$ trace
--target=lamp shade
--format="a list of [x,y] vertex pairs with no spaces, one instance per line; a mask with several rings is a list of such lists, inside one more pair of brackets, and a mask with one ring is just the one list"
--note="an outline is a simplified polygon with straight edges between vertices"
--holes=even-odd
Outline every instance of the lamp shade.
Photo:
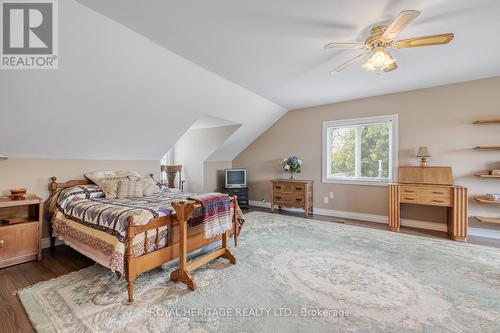
[[419,147],[418,150],[417,157],[430,157],[430,155],[428,151],[428,147],[424,146],[423,147]]

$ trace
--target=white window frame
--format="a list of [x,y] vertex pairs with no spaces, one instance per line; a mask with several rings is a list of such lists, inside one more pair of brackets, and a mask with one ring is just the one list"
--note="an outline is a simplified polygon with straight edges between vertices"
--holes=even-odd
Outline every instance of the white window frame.
[[[387,186],[386,184],[397,181],[398,155],[398,114],[387,115],[349,119],[330,121],[323,121],[322,144],[322,183],[329,183],[346,184],[357,185],[364,185]],[[354,177],[341,177],[329,175],[329,165],[331,165],[331,154],[327,151],[329,150],[327,133],[329,128],[334,127],[351,127],[370,124],[384,123],[391,122],[390,131],[390,138],[392,138],[389,143],[390,154],[389,163],[389,178],[385,179]],[[358,142],[360,141],[360,131],[357,131],[356,144],[356,160],[361,161],[361,146]],[[357,163],[356,168],[356,175],[360,174],[361,163]]]

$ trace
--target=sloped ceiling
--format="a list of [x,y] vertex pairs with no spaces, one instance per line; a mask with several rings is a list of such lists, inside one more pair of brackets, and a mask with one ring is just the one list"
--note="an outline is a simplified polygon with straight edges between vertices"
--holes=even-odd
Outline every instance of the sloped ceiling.
[[[500,28],[500,1],[496,0],[260,0],[245,1],[225,0],[152,0],[147,2],[132,0],[80,0],[80,1],[146,36],[166,48],[270,100],[291,109],[422,88],[500,75],[500,44],[496,35]],[[352,51],[323,50],[322,46],[331,41],[364,41],[371,26],[388,23],[404,9],[416,9],[423,13],[402,33],[401,38],[449,32],[455,32],[456,38],[450,45],[409,49],[395,50],[394,54],[400,66],[398,70],[384,75],[368,74],[358,65],[336,76],[330,76],[330,71],[354,55]]]
[[[500,0],[356,0],[261,0],[245,1],[223,0],[152,0],[148,1],[124,0],[59,0],[59,27],[60,62],[58,71],[0,71],[0,154],[16,157],[38,157],[104,159],[159,159],[197,119],[206,115],[242,125],[222,146],[213,153],[209,160],[230,160],[289,109],[304,107],[500,75],[500,45],[494,36],[500,28]],[[372,25],[388,22],[403,9],[418,9],[423,14],[403,32],[401,38],[453,31],[457,38],[448,46],[396,50],[394,54],[400,65],[399,70],[383,75],[367,74],[358,65],[334,77],[328,73],[352,54],[348,51],[323,50],[322,46],[329,41],[362,41]]]
[[128,28],[73,0],[59,1],[59,35],[60,61],[58,70],[18,71],[0,71],[0,154],[17,157],[104,159],[160,159],[164,154],[199,117],[207,115],[240,124],[240,128],[217,151],[214,160],[230,160],[255,138],[279,118],[286,110],[274,103],[182,58]]

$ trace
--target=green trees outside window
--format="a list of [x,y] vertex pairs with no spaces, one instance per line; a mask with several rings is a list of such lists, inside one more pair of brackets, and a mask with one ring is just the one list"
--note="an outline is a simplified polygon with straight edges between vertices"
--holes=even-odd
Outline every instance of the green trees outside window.
[[391,135],[391,122],[384,123],[365,124],[343,127],[333,127],[328,129],[328,140],[330,147],[330,177],[368,178],[387,179],[390,175],[390,167],[391,149],[390,145]]

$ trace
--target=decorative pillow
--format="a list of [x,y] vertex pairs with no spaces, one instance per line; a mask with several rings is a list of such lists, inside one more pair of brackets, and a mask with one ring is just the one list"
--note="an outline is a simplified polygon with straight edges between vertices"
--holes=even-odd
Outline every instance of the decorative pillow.
[[154,178],[149,175],[147,176],[141,177],[129,176],[128,179],[132,181],[142,181],[144,184],[144,191],[143,195],[146,196],[150,196],[157,193],[161,192],[161,188],[158,184]]
[[127,170],[118,170],[114,172],[114,176],[119,177],[129,177],[127,176],[141,177],[141,176],[137,171]]
[[99,185],[99,182],[103,179],[108,179],[114,177],[126,177],[130,176],[141,177],[141,176],[137,171],[123,170],[112,171],[106,170],[108,171],[97,171],[85,174],[85,177],[89,179],[96,184]]
[[123,170],[119,170],[115,171],[97,171],[90,173],[85,174],[85,176],[101,188],[104,193],[106,198],[116,198],[118,189],[118,182],[121,180],[126,180],[128,176],[140,177],[139,173],[135,171]]
[[118,180],[118,185],[117,198],[139,198],[144,196],[144,186],[145,182],[142,178],[136,181],[128,179],[124,180]]
[[122,178],[116,178],[112,177],[112,178],[105,179],[101,179],[98,184],[101,189],[104,193],[106,198],[117,198],[118,186],[119,181],[123,180],[127,180],[129,178],[120,177]]
[[93,183],[98,184],[99,180],[104,179],[108,177],[114,176],[115,173],[112,171],[94,171],[96,172],[87,173],[86,172],[85,177],[92,181]]

